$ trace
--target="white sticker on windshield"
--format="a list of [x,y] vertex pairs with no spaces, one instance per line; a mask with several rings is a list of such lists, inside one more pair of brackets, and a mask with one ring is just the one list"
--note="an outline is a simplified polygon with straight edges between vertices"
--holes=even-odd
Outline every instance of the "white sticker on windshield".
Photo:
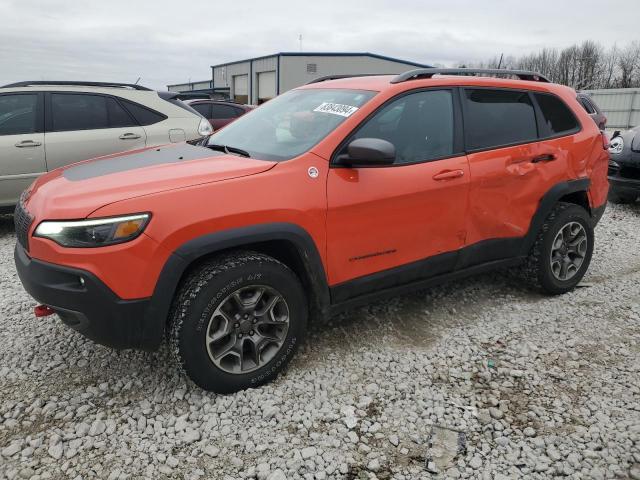
[[328,113],[338,115],[345,117],[349,117],[358,110],[358,107],[351,106],[342,104],[324,102],[313,110],[316,112]]

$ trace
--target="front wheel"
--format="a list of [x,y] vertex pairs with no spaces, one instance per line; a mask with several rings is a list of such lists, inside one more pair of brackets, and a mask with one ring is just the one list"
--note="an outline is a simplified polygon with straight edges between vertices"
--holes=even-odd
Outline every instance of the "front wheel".
[[547,293],[556,295],[565,293],[572,290],[580,282],[587,270],[591,260],[594,246],[594,233],[589,214],[585,209],[575,204],[559,203],[545,220],[527,260],[525,271],[531,282]]
[[287,365],[305,334],[308,314],[304,292],[297,277],[288,267],[271,257],[253,252],[239,252],[222,256],[204,263],[187,278],[174,303],[170,320],[170,343],[175,357],[182,368],[195,383],[204,389],[220,393],[229,393],[263,384],[273,379]]

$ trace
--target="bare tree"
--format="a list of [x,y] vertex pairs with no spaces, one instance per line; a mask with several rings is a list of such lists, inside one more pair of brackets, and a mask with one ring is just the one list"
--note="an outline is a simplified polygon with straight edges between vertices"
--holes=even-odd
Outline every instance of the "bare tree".
[[620,88],[629,88],[637,85],[638,75],[638,71],[640,64],[640,42],[635,41],[622,50],[618,58],[618,63],[619,75],[617,85]]
[[589,89],[597,87],[602,65],[603,47],[592,41],[584,41],[578,48],[577,67],[578,75],[574,88],[579,89]]
[[609,51],[604,53],[601,60],[602,66],[600,72],[600,77],[598,83],[598,88],[613,88],[615,78],[618,59],[618,50],[615,44]]
[[588,40],[579,44],[575,44],[563,49],[547,48],[516,58],[512,56],[505,56],[500,64],[500,56],[496,56],[484,62],[469,64],[476,67],[495,68],[514,68],[537,71],[543,74],[555,82],[564,84],[579,90],[583,89],[640,87],[640,41],[635,41],[620,50],[616,45],[607,50],[594,41]]

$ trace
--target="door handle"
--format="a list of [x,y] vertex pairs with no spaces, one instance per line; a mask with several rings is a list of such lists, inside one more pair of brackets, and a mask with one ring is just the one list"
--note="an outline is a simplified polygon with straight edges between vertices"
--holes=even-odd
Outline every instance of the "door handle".
[[531,161],[531,163],[536,163],[552,161],[556,159],[556,156],[553,154],[544,154],[534,157]]
[[15,146],[19,148],[38,147],[42,145],[42,143],[31,140],[25,140],[15,144]]
[[119,139],[124,140],[135,139],[139,139],[141,136],[137,134],[133,133],[126,133],[119,136]]
[[437,181],[448,180],[464,177],[464,171],[462,170],[446,170],[448,171],[443,171],[433,176],[433,179]]

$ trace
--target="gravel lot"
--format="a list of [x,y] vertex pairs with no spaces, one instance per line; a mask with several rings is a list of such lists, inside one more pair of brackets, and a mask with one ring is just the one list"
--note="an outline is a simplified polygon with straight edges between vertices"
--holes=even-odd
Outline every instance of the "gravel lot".
[[205,393],[178,375],[166,348],[155,354],[114,351],[91,343],[53,317],[37,321],[31,312],[35,303],[24,292],[16,276],[12,256],[15,239],[10,217],[0,217],[0,478],[54,479],[223,478],[293,479],[365,478],[546,478],[557,475],[573,478],[640,478],[640,206],[610,206],[597,231],[596,251],[584,287],[562,297],[548,298],[531,292],[508,273],[490,274],[354,310],[314,330],[285,375],[266,387],[226,396]]

